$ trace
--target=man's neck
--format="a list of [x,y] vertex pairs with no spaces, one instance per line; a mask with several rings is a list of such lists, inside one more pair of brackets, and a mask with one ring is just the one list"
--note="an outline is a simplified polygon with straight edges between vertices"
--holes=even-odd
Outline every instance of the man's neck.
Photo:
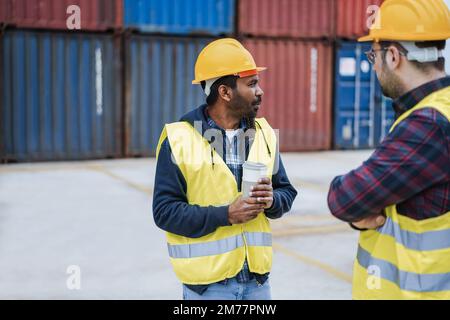
[[402,96],[407,93],[425,84],[445,77],[447,73],[443,72],[436,71],[431,73],[427,75],[419,74],[412,75],[408,77],[408,81],[404,81],[404,86],[405,92],[403,92],[401,96]]
[[241,119],[237,119],[236,117],[229,114],[226,109],[225,106],[220,106],[216,105],[214,106],[208,106],[207,108],[207,112],[209,116],[217,125],[226,130],[234,130],[239,128],[239,126]]

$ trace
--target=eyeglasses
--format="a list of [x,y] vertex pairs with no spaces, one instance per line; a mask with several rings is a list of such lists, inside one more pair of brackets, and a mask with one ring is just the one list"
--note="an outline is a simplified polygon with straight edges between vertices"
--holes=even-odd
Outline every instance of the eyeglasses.
[[[389,47],[384,47],[380,49],[376,49],[370,48],[372,49],[366,52],[365,53],[365,54],[368,60],[372,65],[375,64],[376,56],[376,52],[381,51],[385,51],[389,50]],[[405,56],[407,56],[407,54],[401,50],[399,48],[398,50],[400,55]]]
[[385,47],[387,48],[376,49],[375,51],[372,47],[370,51],[365,52],[365,54],[368,60],[371,64],[375,64],[376,56],[376,52],[381,51],[386,51],[390,48]]

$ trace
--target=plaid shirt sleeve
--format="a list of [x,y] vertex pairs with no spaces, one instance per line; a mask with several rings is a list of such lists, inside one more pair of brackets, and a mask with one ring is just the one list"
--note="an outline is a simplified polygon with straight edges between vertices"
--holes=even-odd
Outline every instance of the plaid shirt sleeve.
[[348,222],[356,222],[374,214],[378,214],[387,206],[400,203],[427,189],[432,186],[444,183],[448,178],[448,170],[449,153],[446,134],[435,119],[443,116],[432,108],[426,108],[415,112],[400,123],[386,138],[367,161],[361,166],[345,175],[336,177],[331,184],[328,196],[328,205],[333,215],[339,219]]

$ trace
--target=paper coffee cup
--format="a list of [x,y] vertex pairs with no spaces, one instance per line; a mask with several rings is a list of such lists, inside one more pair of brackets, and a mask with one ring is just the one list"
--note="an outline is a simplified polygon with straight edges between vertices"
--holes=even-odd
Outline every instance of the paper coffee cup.
[[249,162],[245,162],[243,165],[243,169],[242,186],[241,191],[242,189],[242,195],[244,198],[248,198],[251,191],[251,187],[257,184],[261,178],[267,177],[267,166],[261,163]]

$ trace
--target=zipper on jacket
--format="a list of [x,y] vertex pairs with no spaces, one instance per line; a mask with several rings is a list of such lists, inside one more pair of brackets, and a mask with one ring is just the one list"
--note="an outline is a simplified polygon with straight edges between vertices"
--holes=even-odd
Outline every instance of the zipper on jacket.
[[213,149],[210,144],[211,156],[212,168],[214,171],[215,164],[214,159],[214,157],[215,147],[213,151]]

